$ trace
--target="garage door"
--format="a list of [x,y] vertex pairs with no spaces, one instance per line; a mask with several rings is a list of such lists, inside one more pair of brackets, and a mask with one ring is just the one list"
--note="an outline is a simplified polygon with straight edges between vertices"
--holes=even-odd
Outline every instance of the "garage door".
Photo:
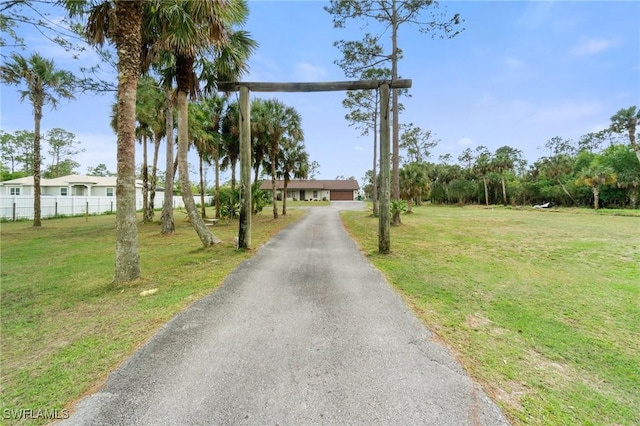
[[331,190],[330,195],[330,200],[336,200],[334,201],[343,200],[347,200],[352,201],[353,199],[353,191],[350,190],[346,191],[341,191]]

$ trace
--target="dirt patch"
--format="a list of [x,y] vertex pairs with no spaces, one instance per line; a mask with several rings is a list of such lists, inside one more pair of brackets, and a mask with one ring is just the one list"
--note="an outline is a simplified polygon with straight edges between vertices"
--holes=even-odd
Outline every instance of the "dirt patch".
[[466,326],[472,329],[479,329],[487,327],[493,322],[486,317],[482,313],[476,312],[477,313],[467,315],[465,322]]

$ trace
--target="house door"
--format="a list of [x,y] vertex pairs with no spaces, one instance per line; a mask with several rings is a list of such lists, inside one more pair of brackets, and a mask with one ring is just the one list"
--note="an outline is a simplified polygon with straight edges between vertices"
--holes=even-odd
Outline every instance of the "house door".
[[299,199],[300,201],[304,201],[305,199],[305,192],[304,190],[300,190],[299,193]]

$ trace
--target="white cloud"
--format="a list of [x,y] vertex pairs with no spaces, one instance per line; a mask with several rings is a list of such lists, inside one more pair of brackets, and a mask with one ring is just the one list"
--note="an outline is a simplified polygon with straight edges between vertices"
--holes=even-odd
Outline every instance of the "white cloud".
[[466,137],[458,140],[457,143],[458,146],[467,146],[474,145],[474,141],[470,138],[466,138]]
[[594,101],[584,102],[572,102],[570,101],[539,110],[532,115],[533,121],[543,124],[546,123],[567,123],[581,120],[592,117],[600,112],[601,108],[600,104]]
[[326,69],[322,67],[311,64],[310,63],[300,62],[295,65],[294,74],[295,79],[299,81],[318,81],[322,80],[327,73]]
[[283,80],[282,71],[277,61],[274,60],[270,57],[260,54],[256,54],[250,58],[249,75],[243,80],[248,81],[274,81]]
[[505,63],[509,69],[516,70],[518,70],[524,68],[525,64],[523,61],[517,58],[513,57],[508,57],[506,58],[505,59]]
[[592,39],[583,41],[572,49],[571,52],[572,55],[581,57],[594,55],[605,51],[614,46],[615,44],[612,40],[598,39]]

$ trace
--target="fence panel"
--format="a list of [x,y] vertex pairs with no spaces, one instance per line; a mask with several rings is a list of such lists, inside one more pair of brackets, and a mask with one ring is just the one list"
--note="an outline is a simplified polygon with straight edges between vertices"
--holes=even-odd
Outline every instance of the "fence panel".
[[[48,218],[58,216],[72,216],[88,214],[102,214],[116,211],[116,197],[96,196],[41,196],[41,218]],[[33,220],[33,196],[0,196],[0,219],[9,221],[18,220]],[[184,203],[181,196],[173,196],[173,208],[184,208]],[[164,194],[156,194],[154,205],[160,207],[164,205]],[[136,198],[136,210],[142,210],[142,199]],[[209,206],[213,200],[213,196],[206,196],[205,201]],[[200,196],[193,196],[196,204],[200,203]]]

